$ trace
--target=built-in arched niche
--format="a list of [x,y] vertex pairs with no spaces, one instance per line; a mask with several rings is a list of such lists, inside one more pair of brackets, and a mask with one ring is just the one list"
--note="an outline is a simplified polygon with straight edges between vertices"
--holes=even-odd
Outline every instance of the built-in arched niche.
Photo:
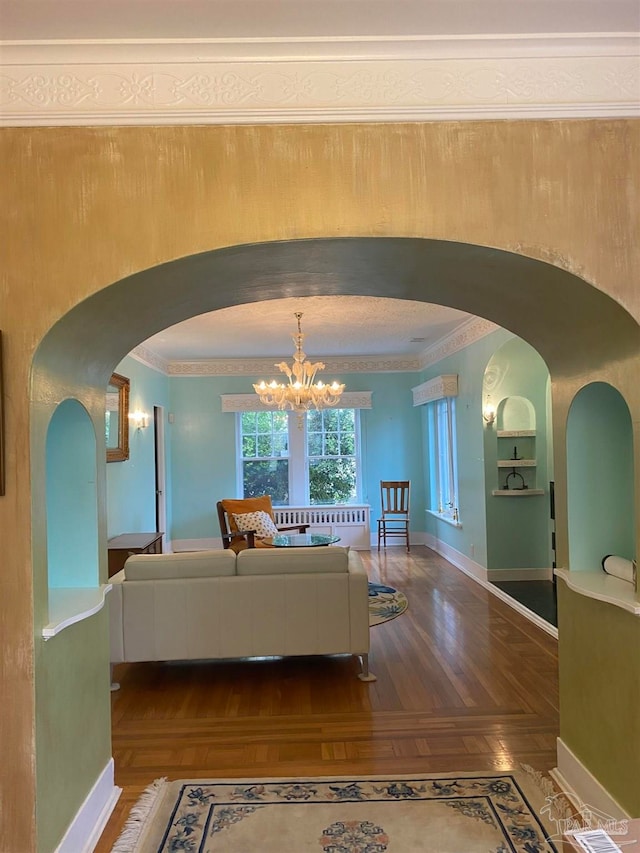
[[544,361],[534,348],[519,338],[514,338],[499,346],[487,364],[483,381],[483,396],[488,578],[492,581],[542,579],[551,579],[551,536],[548,499],[548,482],[552,477],[548,463],[549,423],[548,402],[549,372]]
[[93,424],[85,408],[77,400],[67,399],[58,406],[49,423],[46,442],[46,497],[48,585],[50,590],[74,588],[96,588],[99,582],[98,509],[96,478],[96,437]]
[[586,386],[576,394],[569,412],[567,427],[567,483],[569,567],[572,571],[600,570],[602,558],[612,553],[630,560],[635,558],[634,460],[632,422],[627,403],[617,389],[606,383],[598,382]]

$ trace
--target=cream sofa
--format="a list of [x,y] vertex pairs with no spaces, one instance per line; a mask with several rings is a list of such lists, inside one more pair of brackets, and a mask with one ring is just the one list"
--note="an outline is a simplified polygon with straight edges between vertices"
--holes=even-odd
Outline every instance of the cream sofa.
[[236,658],[259,656],[354,654],[362,660],[361,680],[375,680],[368,670],[369,635],[368,578],[359,554],[345,547],[326,547],[286,549],[247,549],[236,555],[231,549],[156,555],[137,555],[129,557],[122,571],[110,578],[113,587],[109,598],[111,663],[125,662]]

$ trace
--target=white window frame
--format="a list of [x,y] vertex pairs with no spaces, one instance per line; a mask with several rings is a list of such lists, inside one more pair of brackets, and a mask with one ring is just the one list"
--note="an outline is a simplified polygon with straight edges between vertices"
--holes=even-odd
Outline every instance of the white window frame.
[[[236,465],[236,472],[237,494],[244,495],[244,489],[243,462],[245,458],[243,455],[242,430],[242,415],[245,413],[239,411],[236,415],[236,455],[235,459]],[[288,454],[284,457],[279,457],[288,459],[288,486],[290,501],[292,497],[292,489],[293,483],[291,457],[291,420],[289,416],[287,419],[288,429]],[[274,458],[276,457],[258,457],[258,459]]]
[[[288,419],[289,453],[289,506],[309,506],[309,469],[306,451],[307,445],[307,418],[303,416],[302,428],[299,427],[298,414],[287,411]],[[344,405],[344,409],[353,409],[355,422],[356,468],[356,495],[350,503],[359,505],[362,495],[362,476],[361,427],[360,408]],[[236,411],[236,476],[237,494],[243,495],[244,491],[243,473],[242,436],[242,411]]]
[[430,511],[439,517],[456,525],[460,525],[458,481],[455,398],[446,396],[428,403],[429,414],[428,423],[428,440],[430,475]]

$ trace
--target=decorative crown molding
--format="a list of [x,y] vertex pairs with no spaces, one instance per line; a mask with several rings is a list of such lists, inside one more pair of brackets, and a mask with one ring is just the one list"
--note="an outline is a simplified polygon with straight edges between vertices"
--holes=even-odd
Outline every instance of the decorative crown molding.
[[146,366],[156,370],[166,375],[169,373],[169,362],[154,351],[140,343],[135,349],[128,354],[135,359]]
[[[220,395],[222,410],[224,412],[263,411],[273,411],[274,407],[261,403],[258,394],[226,394]],[[340,408],[365,409],[372,409],[372,392],[366,391],[359,392],[343,392],[340,399]]]
[[[252,359],[206,359],[195,361],[172,361],[168,363],[168,374],[179,376],[256,376],[275,373],[275,358],[270,358]],[[332,372],[337,374],[354,373],[408,372],[420,370],[420,363],[418,357],[400,355],[393,356],[318,357],[325,365],[325,371]]]
[[488,320],[476,316],[472,316],[457,327],[450,333],[431,346],[422,351],[420,355],[420,369],[424,369],[461,350],[497,330],[501,327]]
[[50,42],[4,43],[0,68],[0,125],[131,125],[289,122],[442,120],[496,118],[621,117],[640,116],[640,41],[635,34],[587,34],[508,36],[307,39]]

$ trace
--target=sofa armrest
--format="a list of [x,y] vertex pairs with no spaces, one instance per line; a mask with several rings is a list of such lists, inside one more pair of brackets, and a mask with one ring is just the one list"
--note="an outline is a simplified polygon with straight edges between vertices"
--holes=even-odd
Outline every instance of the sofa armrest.
[[278,525],[278,532],[293,531],[297,531],[300,533],[306,533],[311,524],[304,524],[285,526]]
[[107,605],[109,610],[109,626],[110,660],[112,664],[119,663],[124,661],[124,637],[122,588],[125,577],[124,568],[109,578],[109,582],[112,586]]

